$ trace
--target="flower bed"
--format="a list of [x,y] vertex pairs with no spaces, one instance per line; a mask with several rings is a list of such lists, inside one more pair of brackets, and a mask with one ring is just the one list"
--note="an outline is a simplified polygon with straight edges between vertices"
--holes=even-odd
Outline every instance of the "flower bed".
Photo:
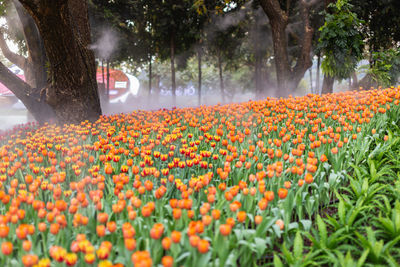
[[334,200],[334,192],[345,180],[350,166],[359,164],[364,155],[365,137],[377,135],[385,129],[379,129],[379,122],[387,120],[387,113],[398,111],[400,88],[388,89],[273,99],[221,106],[138,112],[101,117],[96,123],[83,122],[79,125],[25,125],[0,135],[0,234],[2,266],[16,265],[34,266],[98,264],[102,266],[123,265],[148,266],[160,264],[166,266],[249,265],[268,261],[277,245],[298,230],[309,231],[320,208]]

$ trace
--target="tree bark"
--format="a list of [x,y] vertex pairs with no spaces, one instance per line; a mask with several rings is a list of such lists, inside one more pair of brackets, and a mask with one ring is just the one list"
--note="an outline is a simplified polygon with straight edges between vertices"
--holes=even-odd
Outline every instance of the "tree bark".
[[218,64],[219,74],[220,86],[220,90],[223,104],[224,102],[225,104],[225,93],[224,84],[223,75],[222,64],[221,53],[219,53],[218,56]]
[[201,69],[202,61],[202,47],[198,48],[198,102],[199,106],[201,105],[202,89],[202,67]]
[[287,50],[287,41],[286,34],[285,30],[287,25],[287,16],[285,16],[280,19],[276,19],[270,18],[270,22],[273,40],[274,54],[274,58],[276,70],[278,90],[278,96],[286,96],[289,91],[289,82],[291,75],[291,69],[289,65],[288,55]]
[[278,90],[277,95],[280,96],[286,96],[291,90],[295,90],[307,70],[312,64],[310,53],[312,45],[313,30],[310,24],[309,12],[310,4],[304,0],[299,0],[300,14],[303,22],[304,28],[303,38],[301,40],[301,48],[297,57],[297,62],[293,69],[290,65],[287,50],[287,44],[286,29],[288,24],[289,18],[288,14],[290,1],[288,2],[286,11],[282,10],[278,0],[260,0],[261,6],[269,19],[272,33],[274,50],[274,57],[276,69]]
[[171,66],[171,83],[172,89],[173,105],[176,106],[176,88],[175,69],[175,41],[174,34],[171,34],[170,46]]
[[323,86],[322,85],[322,90],[321,94],[323,94],[332,93],[333,91],[334,78],[330,76],[324,75]]
[[90,41],[90,31],[88,19],[87,1],[75,0],[60,0],[56,1],[48,0],[20,0],[21,3],[33,18],[39,30],[50,66],[50,80],[44,90],[46,97],[46,101],[54,110],[59,123],[79,123],[84,120],[96,121],[101,114],[101,110],[97,86],[95,60],[93,52],[89,49]]

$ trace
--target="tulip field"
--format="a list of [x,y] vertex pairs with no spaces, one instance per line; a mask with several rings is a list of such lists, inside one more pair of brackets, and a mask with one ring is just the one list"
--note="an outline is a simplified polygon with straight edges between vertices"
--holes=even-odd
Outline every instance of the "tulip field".
[[380,265],[399,266],[400,259],[400,87],[279,99],[274,98],[235,104],[179,109],[135,112],[101,117],[94,123],[86,122],[76,125],[24,124],[0,134],[0,266],[375,266]]

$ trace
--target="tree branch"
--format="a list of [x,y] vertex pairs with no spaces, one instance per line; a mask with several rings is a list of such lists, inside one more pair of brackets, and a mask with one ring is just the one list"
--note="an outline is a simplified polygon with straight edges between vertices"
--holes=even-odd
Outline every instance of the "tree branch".
[[37,89],[33,88],[17,76],[10,71],[5,65],[0,62],[0,80],[25,106],[39,123],[49,121],[55,118],[54,112],[48,104],[42,99],[40,94]]
[[0,28],[0,48],[4,56],[12,63],[16,65],[20,68],[24,70],[26,66],[27,68],[28,62],[26,58],[11,51],[10,51],[8,46],[4,38],[3,32]]
[[16,97],[22,101],[24,104],[30,99],[28,99],[32,89],[30,86],[17,76],[10,71],[4,64],[0,62],[0,80],[10,91],[14,93]]
[[261,7],[262,7],[265,13],[266,13],[270,20],[274,19],[278,20],[282,23],[283,23],[287,24],[288,18],[288,13],[287,13],[283,10],[281,8],[278,0],[260,0]]

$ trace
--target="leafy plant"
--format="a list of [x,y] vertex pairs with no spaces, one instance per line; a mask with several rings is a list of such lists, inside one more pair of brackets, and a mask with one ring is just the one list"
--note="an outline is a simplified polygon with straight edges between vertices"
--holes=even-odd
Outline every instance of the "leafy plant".
[[319,252],[315,251],[310,251],[306,254],[304,254],[304,249],[303,238],[300,232],[301,231],[297,231],[294,241],[292,251],[289,251],[286,243],[283,243],[282,248],[283,259],[284,259],[286,264],[284,265],[281,260],[279,256],[275,252],[273,261],[275,267],[286,266],[294,267],[307,266],[320,266],[321,261],[318,257]]
[[391,209],[389,215],[391,216],[384,217],[380,215],[379,217],[374,225],[376,228],[381,229],[381,230],[384,235],[388,240],[392,240],[400,236],[400,201],[396,200],[395,205],[393,209]]
[[377,241],[375,234],[371,227],[367,227],[366,230],[367,237],[364,236],[357,232],[355,233],[359,240],[360,245],[365,248],[368,252],[368,257],[373,263],[378,264],[383,264],[387,263],[391,266],[397,266],[396,262],[390,254],[390,250],[400,239],[400,235],[396,238],[385,244],[383,240]]
[[362,53],[364,45],[362,36],[358,29],[364,21],[359,20],[356,14],[352,12],[352,5],[346,0],[340,0],[333,4],[328,5],[329,11],[325,13],[325,23],[320,29],[320,36],[317,50],[322,52],[324,55],[321,66],[324,73],[329,76],[340,80],[348,78],[354,71],[358,62],[362,57]]

